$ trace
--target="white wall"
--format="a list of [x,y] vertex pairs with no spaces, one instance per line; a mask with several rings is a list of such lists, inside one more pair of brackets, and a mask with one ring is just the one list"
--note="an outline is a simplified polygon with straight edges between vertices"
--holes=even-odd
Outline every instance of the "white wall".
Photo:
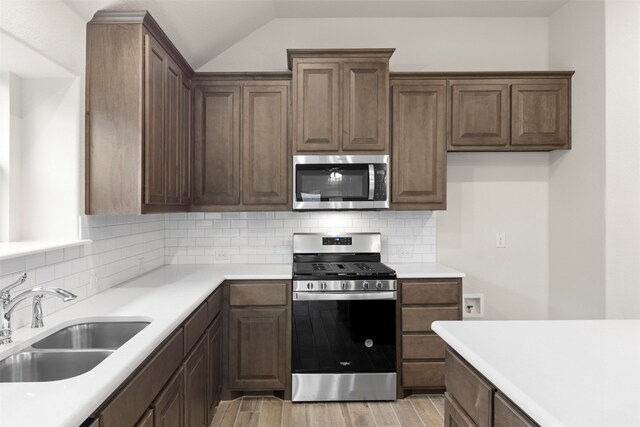
[[[448,208],[446,212],[437,212],[437,260],[467,273],[464,282],[465,292],[485,293],[486,319],[535,319],[548,317],[548,153],[456,153],[448,155]],[[544,18],[404,18],[360,19],[347,18],[343,19],[277,19],[262,27],[204,66],[199,71],[286,70],[286,48],[396,47],[390,65],[391,71],[548,70],[548,20]],[[495,231],[506,232],[507,248],[495,249]]]
[[201,67],[198,71],[277,71],[286,70],[286,48],[292,48],[389,47],[397,49],[390,61],[391,71],[476,70],[532,70],[547,69],[547,18],[330,18],[325,19],[274,19]]
[[640,318],[640,218],[640,30],[640,3],[633,1],[608,1],[605,6],[606,50],[606,198],[606,312],[607,318]]
[[576,70],[572,83],[572,150],[552,152],[550,158],[549,194],[550,292],[549,301],[551,318],[573,319],[578,318],[603,318],[605,305],[605,218],[605,90],[604,3],[600,1],[571,1],[561,8],[550,19],[550,67],[556,69]]
[[20,205],[22,227],[21,240],[72,240],[78,237],[78,200],[81,186],[78,179],[81,160],[79,153],[81,138],[79,118],[83,115],[80,109],[80,78],[52,78],[22,79],[22,107]]

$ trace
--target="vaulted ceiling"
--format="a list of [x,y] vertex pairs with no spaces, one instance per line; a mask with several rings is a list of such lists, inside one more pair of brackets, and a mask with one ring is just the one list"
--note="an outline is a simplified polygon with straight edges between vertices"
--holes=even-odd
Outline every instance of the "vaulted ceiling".
[[274,18],[290,18],[417,17],[548,17],[569,0],[358,0],[131,0],[63,0],[87,21],[100,9],[148,10],[165,31],[195,70]]

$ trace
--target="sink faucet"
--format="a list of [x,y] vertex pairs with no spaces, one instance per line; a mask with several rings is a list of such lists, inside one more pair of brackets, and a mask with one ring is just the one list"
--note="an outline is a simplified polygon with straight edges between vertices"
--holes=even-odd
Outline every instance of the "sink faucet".
[[[1,289],[0,290],[0,345],[12,343],[11,315],[17,304],[21,301],[33,296],[39,301],[43,294],[47,294],[57,296],[66,302],[75,299],[77,296],[61,288],[53,288],[35,287],[29,290],[22,292],[12,299],[10,295],[11,290],[25,282],[28,274],[24,273],[20,278],[13,283]],[[37,308],[40,312],[37,314],[41,317],[41,308]]]

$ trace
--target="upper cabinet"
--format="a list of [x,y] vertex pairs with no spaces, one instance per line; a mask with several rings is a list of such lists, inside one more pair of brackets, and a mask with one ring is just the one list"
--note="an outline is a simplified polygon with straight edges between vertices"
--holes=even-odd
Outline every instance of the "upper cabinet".
[[226,211],[289,210],[291,206],[289,190],[290,172],[289,104],[290,81],[277,74],[261,80],[256,76],[242,80],[240,75],[222,75],[208,74],[199,76],[194,81],[195,108],[194,115],[193,195],[191,209],[198,211]]
[[98,11],[87,27],[86,124],[86,214],[133,214],[187,210],[189,202],[190,112],[190,82],[193,71],[154,20],[147,12],[128,12]]
[[450,134],[448,138],[448,151],[546,151],[571,148],[570,127],[570,80],[573,72],[539,72],[529,73],[521,77],[516,73],[486,73],[470,75],[466,78],[453,78],[448,81],[449,113]]
[[446,100],[446,80],[414,80],[392,79],[392,156],[391,179],[392,197],[392,209],[415,209],[444,210],[446,206],[446,144],[445,140],[446,130],[445,110]]
[[291,49],[287,51],[289,67],[292,71],[293,99],[293,154],[334,153],[389,153],[389,59],[395,49],[339,49],[325,50],[321,49],[307,50]]

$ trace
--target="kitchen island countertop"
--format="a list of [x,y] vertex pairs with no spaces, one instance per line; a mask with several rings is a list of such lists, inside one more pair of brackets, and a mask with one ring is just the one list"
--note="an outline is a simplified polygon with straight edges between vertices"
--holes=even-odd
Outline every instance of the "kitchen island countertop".
[[433,329],[450,346],[534,420],[542,426],[619,427],[640,426],[640,320],[579,320],[575,321],[439,321],[433,323]]

